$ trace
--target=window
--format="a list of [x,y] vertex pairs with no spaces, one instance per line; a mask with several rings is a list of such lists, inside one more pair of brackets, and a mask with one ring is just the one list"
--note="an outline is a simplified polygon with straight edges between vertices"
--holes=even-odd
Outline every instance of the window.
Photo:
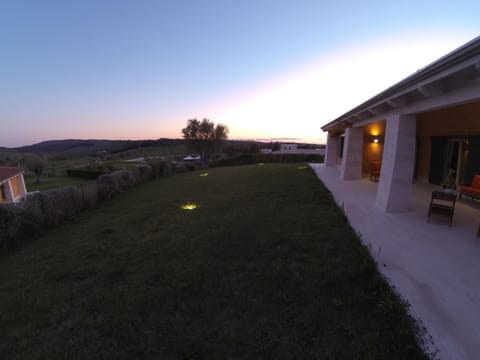
[[340,135],[338,138],[337,151],[337,155],[339,159],[343,158],[343,152],[344,148],[345,136],[344,135]]
[[0,187],[0,202],[6,201],[6,193],[5,184],[1,184]]

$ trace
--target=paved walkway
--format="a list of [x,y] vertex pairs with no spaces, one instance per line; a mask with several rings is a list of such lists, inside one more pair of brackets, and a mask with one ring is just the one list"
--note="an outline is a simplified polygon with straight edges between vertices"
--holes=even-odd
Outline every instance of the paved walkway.
[[377,208],[374,203],[378,184],[365,179],[353,181],[340,181],[338,168],[328,168],[321,164],[310,164],[317,175],[332,193],[339,205],[343,206],[351,224],[360,234],[365,245],[369,246],[372,256],[377,260],[380,270],[397,290],[411,305],[411,313],[422,322],[433,342],[429,347],[429,353],[435,353],[434,359],[449,360],[467,360],[480,359],[480,238],[475,237],[480,220],[480,204],[467,198],[457,202],[452,227],[448,228],[448,222],[441,218],[432,218],[429,225],[426,220],[432,186],[425,184],[414,184],[409,211],[402,213],[386,213]]

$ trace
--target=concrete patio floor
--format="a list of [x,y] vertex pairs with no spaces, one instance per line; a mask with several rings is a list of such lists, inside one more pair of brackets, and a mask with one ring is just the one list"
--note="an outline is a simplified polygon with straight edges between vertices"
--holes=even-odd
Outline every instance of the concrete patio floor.
[[375,197],[378,184],[367,179],[352,181],[340,181],[340,169],[327,167],[322,164],[311,164],[313,170],[333,195],[339,205],[343,207],[352,227],[361,235],[362,240],[370,249],[372,255],[377,261],[379,269],[390,282],[411,306],[410,313],[426,327],[426,339],[431,341],[427,349],[433,359],[452,360],[480,359],[480,238],[476,237],[477,229],[480,222],[480,203],[464,197],[456,204],[452,227],[448,227],[448,219],[432,217],[430,223],[426,222],[432,186],[424,183],[414,183],[409,211],[401,213],[386,213],[375,206]]

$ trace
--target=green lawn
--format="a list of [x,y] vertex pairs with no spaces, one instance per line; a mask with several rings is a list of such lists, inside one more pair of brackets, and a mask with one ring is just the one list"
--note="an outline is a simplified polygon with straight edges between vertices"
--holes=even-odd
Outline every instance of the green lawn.
[[[330,195],[311,170],[296,164],[266,164],[262,166],[248,166],[210,169],[209,176],[200,177],[199,172],[181,174],[146,184],[106,202],[95,210],[83,213],[77,220],[52,231],[0,260],[0,355],[5,359],[427,359],[416,344],[412,324],[403,306],[379,275],[372,260]],[[199,206],[193,211],[181,210],[181,204],[193,202]]]
[[133,149],[128,150],[121,153],[115,154],[122,158],[150,157],[153,156],[166,156],[177,155],[188,154],[188,148],[186,144],[168,144],[164,145],[155,145]]
[[28,192],[35,191],[43,191],[52,189],[61,188],[68,186],[76,186],[82,184],[89,184],[96,181],[88,179],[64,176],[59,176],[51,177],[41,176],[39,185],[36,182],[36,177],[25,177],[26,187]]

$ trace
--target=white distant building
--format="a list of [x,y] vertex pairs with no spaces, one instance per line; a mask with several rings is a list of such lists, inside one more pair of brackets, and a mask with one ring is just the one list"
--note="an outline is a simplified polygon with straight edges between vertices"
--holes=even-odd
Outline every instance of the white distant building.
[[280,152],[296,152],[297,148],[298,150],[298,145],[296,144],[281,144],[280,147]]
[[272,151],[272,154],[307,154],[320,155],[324,155],[325,153],[325,149],[323,148],[310,149],[298,148],[298,144],[281,144],[280,146],[280,150],[276,151]]

